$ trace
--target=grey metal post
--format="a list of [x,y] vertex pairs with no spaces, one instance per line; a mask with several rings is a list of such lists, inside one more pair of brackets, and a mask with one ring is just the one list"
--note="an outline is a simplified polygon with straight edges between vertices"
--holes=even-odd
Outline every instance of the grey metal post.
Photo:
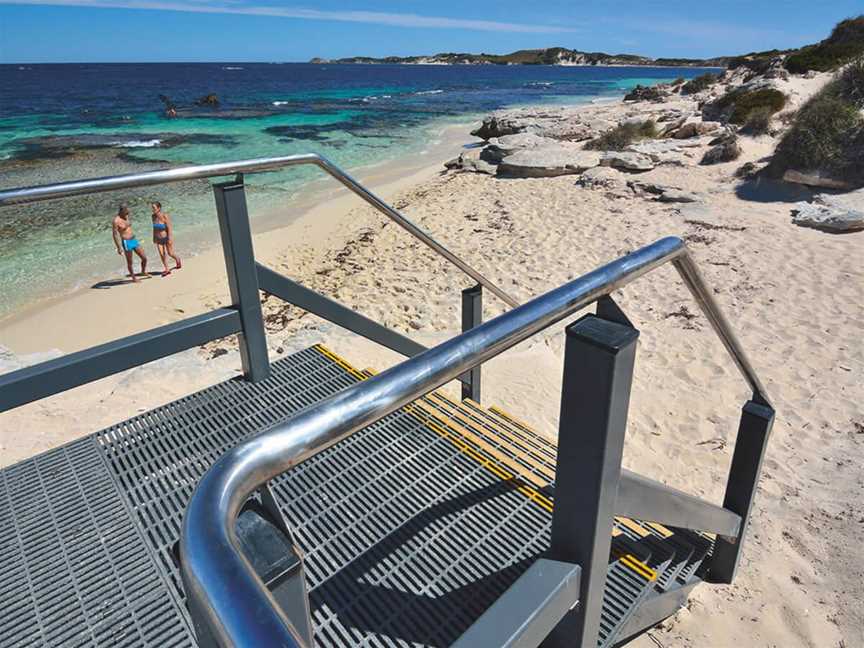
[[243,331],[238,335],[244,377],[255,383],[268,377],[270,370],[250,226],[243,181],[239,178],[233,181],[214,185],[213,187],[232,305],[239,311]]
[[710,568],[709,577],[712,582],[732,583],[740,560],[751,511],[759,479],[764,454],[773,424],[775,412],[772,408],[751,400],[744,405],[729,473],[723,507],[741,516],[741,523],[737,538],[717,537]]
[[555,484],[555,499],[551,533],[550,559],[580,564],[582,571],[579,606],[562,620],[543,645],[588,648],[596,648],[610,551],[614,510],[619,482],[638,331],[631,326],[602,319],[594,315],[586,315],[567,328]]
[[[483,321],[482,310],[482,285],[478,285],[462,291],[462,333],[466,332],[480,325]],[[472,399],[479,404],[481,397],[481,367],[478,365],[462,375],[462,399]]]

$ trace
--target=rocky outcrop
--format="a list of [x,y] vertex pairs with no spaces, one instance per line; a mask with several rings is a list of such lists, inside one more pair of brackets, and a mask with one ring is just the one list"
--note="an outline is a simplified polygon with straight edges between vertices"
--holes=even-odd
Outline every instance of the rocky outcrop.
[[482,173],[492,175],[496,174],[496,166],[482,159],[480,151],[476,149],[462,152],[459,156],[445,163],[444,166],[449,170]]
[[703,165],[710,165],[723,163],[733,161],[740,157],[742,150],[737,136],[733,133],[729,133],[725,135],[717,138],[711,142],[712,146],[704,155],[700,163]]
[[797,225],[836,233],[844,233],[864,230],[864,190],[842,196],[817,196],[812,203],[801,202],[797,203],[793,211],[792,222]]
[[555,146],[559,144],[557,140],[541,136],[531,132],[522,132],[516,134],[490,139],[480,155],[481,159],[493,164],[499,164],[505,158],[521,150],[538,148],[546,146]]
[[520,124],[511,118],[495,115],[484,118],[481,126],[473,131],[471,131],[471,135],[486,140],[493,138],[497,138],[522,132],[525,128],[525,124]]
[[701,197],[697,194],[681,190],[680,188],[648,182],[644,182],[636,180],[631,180],[627,182],[628,187],[638,196],[652,198],[660,202],[669,203],[693,203],[701,201]]
[[605,167],[599,166],[586,170],[581,174],[576,182],[580,186],[587,189],[612,189],[620,187],[624,184],[624,175],[619,171],[611,167]]
[[684,123],[679,127],[670,133],[673,138],[678,139],[688,139],[714,133],[721,129],[722,125],[718,122],[710,121],[689,121]]
[[562,144],[555,146],[548,146],[521,150],[504,158],[498,167],[498,175],[509,177],[527,178],[532,177],[550,177],[571,174],[577,174],[596,166],[600,163],[600,157],[598,153],[582,150],[572,145]]
[[662,101],[670,94],[657,86],[646,86],[638,85],[625,95],[624,101],[632,101],[636,102],[641,101]]
[[606,166],[632,172],[646,172],[652,170],[655,166],[654,161],[647,155],[629,152],[606,152],[600,162],[600,166]]
[[804,172],[795,170],[787,170],[783,176],[783,180],[787,182],[813,187],[827,188],[832,189],[847,190],[853,188],[848,182],[830,177],[822,171],[816,170]]

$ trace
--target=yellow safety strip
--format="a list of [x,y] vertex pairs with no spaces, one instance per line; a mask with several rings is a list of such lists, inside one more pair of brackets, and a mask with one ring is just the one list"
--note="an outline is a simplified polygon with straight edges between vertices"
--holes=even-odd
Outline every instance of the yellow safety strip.
[[[472,459],[504,481],[512,481],[518,485],[517,490],[529,499],[548,511],[552,512],[552,502],[538,491],[526,484],[517,476],[501,468],[455,435],[443,429],[431,421],[418,415],[413,405],[406,405],[404,409],[413,417],[452,443],[458,450]],[[355,376],[362,380],[368,378],[366,374],[357,370],[348,362],[322,345],[318,344],[312,348],[335,362]],[[369,373],[375,373],[369,369]]]
[[335,362],[355,377],[365,381],[366,376],[341,357],[322,345],[317,343],[313,348],[321,354]]
[[661,534],[664,538],[668,538],[674,535],[672,531],[663,525],[655,522],[646,522],[645,525],[653,529]]
[[[517,484],[517,491],[549,512],[553,512],[553,501],[525,482],[523,478],[504,469],[467,443],[464,439],[448,431],[429,419],[433,415],[423,410],[425,416],[418,416],[415,405],[406,405],[404,409],[413,417],[453,444],[461,452],[504,481],[511,481]],[[372,368],[361,372],[337,354],[320,344],[316,344],[313,348],[317,351],[335,362],[355,377],[364,380],[376,373]],[[622,563],[653,581],[656,577],[656,572],[628,554],[621,558]],[[631,528],[638,533],[645,535],[645,531],[629,520],[617,518],[623,524]],[[613,537],[621,533],[613,529]]]
[[650,568],[631,554],[625,554],[619,557],[619,561],[633,571],[641,575],[650,581],[653,582],[657,577],[656,571]]
[[517,490],[533,502],[551,513],[553,509],[553,503],[547,497],[524,482],[521,477],[503,469],[466,443],[462,439],[442,428],[432,421],[418,415],[415,411],[415,406],[407,405],[404,409],[416,419],[453,444],[458,450],[478,463],[490,472],[504,481],[512,482],[517,485]]

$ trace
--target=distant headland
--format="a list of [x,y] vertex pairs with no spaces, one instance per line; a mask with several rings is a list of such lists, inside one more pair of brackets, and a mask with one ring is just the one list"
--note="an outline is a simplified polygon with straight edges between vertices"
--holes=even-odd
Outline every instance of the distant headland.
[[720,57],[708,59],[670,58],[654,58],[630,54],[609,54],[601,52],[584,52],[561,47],[520,50],[507,54],[440,53],[435,55],[402,57],[394,56],[379,58],[361,56],[335,59],[317,58],[310,59],[312,64],[397,64],[430,65],[543,65],[578,66],[648,66],[671,67],[725,67],[732,57]]

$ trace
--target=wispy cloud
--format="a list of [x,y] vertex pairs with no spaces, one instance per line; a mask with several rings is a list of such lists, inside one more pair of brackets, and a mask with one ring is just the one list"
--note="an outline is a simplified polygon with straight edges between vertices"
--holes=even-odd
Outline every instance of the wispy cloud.
[[393,13],[366,11],[338,11],[267,5],[250,5],[234,0],[217,1],[211,0],[181,0],[177,1],[143,0],[0,0],[0,4],[85,7],[89,8],[154,10],[198,13],[250,15],[326,21],[352,22],[417,28],[460,29],[480,31],[534,33],[570,33],[581,31],[574,27],[551,25],[529,24],[420,15],[409,13]]

